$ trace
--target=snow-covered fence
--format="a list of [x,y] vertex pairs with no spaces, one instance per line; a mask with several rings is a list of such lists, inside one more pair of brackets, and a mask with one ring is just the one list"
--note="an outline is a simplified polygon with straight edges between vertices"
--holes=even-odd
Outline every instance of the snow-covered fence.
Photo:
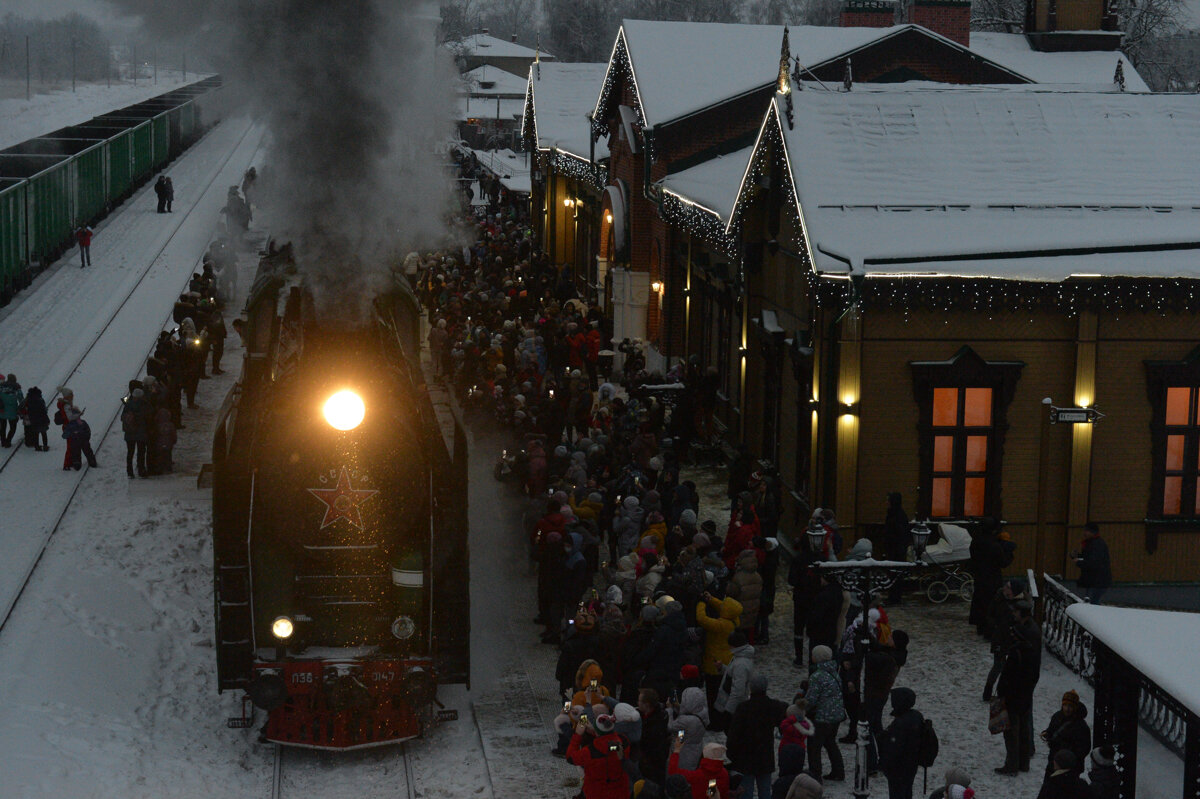
[[1092,683],[1094,676],[1094,656],[1092,636],[1068,616],[1066,611],[1069,606],[1083,600],[1049,575],[1043,575],[1043,638],[1046,648],[1070,669]]
[[[1068,615],[1067,608],[1083,600],[1049,575],[1043,574],[1043,640],[1046,648],[1066,666],[1095,686],[1096,676],[1095,647],[1092,635]],[[1142,726],[1166,746],[1183,757],[1187,728],[1187,722],[1177,702],[1151,681],[1140,679],[1138,702],[1139,719]]]

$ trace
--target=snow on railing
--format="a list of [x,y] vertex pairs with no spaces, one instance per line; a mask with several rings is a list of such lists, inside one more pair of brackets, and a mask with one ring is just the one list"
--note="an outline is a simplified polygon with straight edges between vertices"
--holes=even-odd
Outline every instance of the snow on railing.
[[1043,639],[1047,649],[1069,668],[1092,683],[1094,675],[1094,655],[1091,635],[1067,615],[1068,606],[1084,601],[1048,574],[1043,574]]
[[[1043,574],[1043,640],[1047,649],[1067,667],[1094,685],[1095,671],[1093,636],[1067,615],[1068,606],[1085,601],[1048,574]],[[1183,756],[1186,733],[1186,717],[1179,712],[1178,703],[1163,695],[1161,689],[1139,673],[1139,716],[1141,724],[1162,743],[1179,755]]]

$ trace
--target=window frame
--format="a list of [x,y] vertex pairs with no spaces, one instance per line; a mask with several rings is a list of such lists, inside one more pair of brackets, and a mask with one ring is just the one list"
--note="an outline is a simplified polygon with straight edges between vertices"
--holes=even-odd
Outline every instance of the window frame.
[[[920,483],[916,511],[918,516],[932,518],[935,437],[939,432],[952,429],[956,445],[952,463],[951,516],[936,517],[942,519],[963,518],[966,478],[973,475],[966,472],[966,438],[987,429],[987,467],[985,473],[983,517],[1002,518],[1002,482],[1004,445],[1008,429],[1007,411],[1015,393],[1016,384],[1025,365],[1022,361],[986,361],[969,346],[962,346],[952,358],[944,361],[911,361],[914,397],[918,407],[918,442]],[[939,388],[957,389],[956,421],[965,419],[965,390],[971,388],[991,388],[991,429],[957,425],[952,428],[933,425],[934,390]]]
[[[1148,396],[1151,408],[1151,477],[1146,518],[1147,522],[1191,527],[1200,522],[1200,487],[1196,484],[1200,477],[1200,345],[1179,361],[1146,361]],[[1170,388],[1189,388],[1188,425],[1168,425],[1166,421],[1168,392]],[[1192,513],[1168,514],[1164,511],[1165,488],[1168,472],[1183,477],[1180,496],[1181,508],[1190,507],[1194,509]],[[1168,435],[1185,435],[1182,470],[1167,470],[1166,465]]]

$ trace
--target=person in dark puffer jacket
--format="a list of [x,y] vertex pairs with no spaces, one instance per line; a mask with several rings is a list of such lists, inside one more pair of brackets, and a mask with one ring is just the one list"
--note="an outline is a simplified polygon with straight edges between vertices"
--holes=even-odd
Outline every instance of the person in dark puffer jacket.
[[892,714],[894,718],[879,744],[880,753],[879,766],[887,777],[889,790],[889,799],[912,799],[913,784],[918,768],[918,751],[924,719],[921,713],[914,709],[916,697],[911,688],[894,688],[891,693]]

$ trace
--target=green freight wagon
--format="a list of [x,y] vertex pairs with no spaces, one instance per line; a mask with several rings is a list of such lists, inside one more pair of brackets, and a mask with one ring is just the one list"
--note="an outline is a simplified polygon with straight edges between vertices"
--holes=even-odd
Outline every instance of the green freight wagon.
[[6,304],[15,292],[27,283],[26,269],[27,265],[26,210],[25,198],[27,182],[19,179],[0,179],[0,304]]
[[107,210],[106,157],[106,142],[94,140],[40,137],[0,151],[4,155],[56,155],[69,156],[70,215],[76,224],[95,221]]
[[113,123],[108,126],[95,126],[87,124],[62,128],[41,138],[56,139],[71,139],[88,140],[94,143],[103,143],[102,156],[105,186],[104,190],[106,210],[110,209],[124,198],[131,188],[130,173],[130,127],[123,123]]
[[0,178],[27,179],[26,204],[28,255],[30,262],[45,266],[70,246],[75,225],[72,216],[70,169],[71,159],[60,155],[7,155],[0,153]]

